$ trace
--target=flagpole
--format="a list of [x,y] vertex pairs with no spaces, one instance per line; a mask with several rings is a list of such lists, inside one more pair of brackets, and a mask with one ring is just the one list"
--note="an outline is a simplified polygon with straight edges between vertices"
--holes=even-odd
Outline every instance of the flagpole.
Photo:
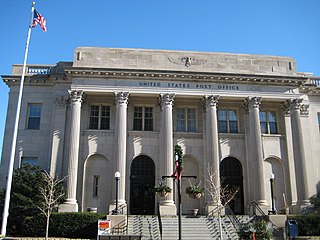
[[25,75],[26,69],[26,65],[28,53],[29,44],[33,22],[34,14],[34,8],[35,2],[32,2],[31,15],[30,25],[29,25],[27,38],[25,50],[23,66],[21,78],[20,82],[20,86],[18,99],[14,129],[13,135],[11,152],[9,166],[7,181],[7,184],[5,200],[3,214],[1,233],[2,237],[5,237],[6,235],[7,222],[9,213],[10,198],[13,172],[14,162],[16,147],[18,128],[19,123],[20,113],[22,98],[24,82]]

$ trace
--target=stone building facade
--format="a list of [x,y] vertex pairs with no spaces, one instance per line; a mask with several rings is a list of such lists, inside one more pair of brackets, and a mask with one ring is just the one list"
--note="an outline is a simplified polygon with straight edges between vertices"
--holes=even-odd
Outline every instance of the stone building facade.
[[[177,143],[182,147],[184,156],[184,175],[196,175],[198,180],[182,179],[182,212],[186,213],[193,208],[198,208],[201,214],[208,213],[214,204],[208,193],[199,199],[191,199],[183,192],[186,186],[197,181],[206,186],[208,166],[212,166],[215,172],[215,181],[222,179],[223,184],[240,188],[236,198],[229,204],[236,214],[249,214],[251,202],[255,202],[266,211],[271,209],[270,176],[274,173],[275,191],[275,206],[279,211],[287,205],[294,214],[309,204],[309,198],[320,191],[320,133],[320,111],[319,78],[296,71],[296,61],[287,57],[202,52],[81,47],[74,49],[74,62],[60,62],[54,65],[28,65],[23,96],[14,167],[27,163],[35,164],[60,177],[67,175],[67,201],[60,207],[60,211],[85,211],[91,207],[97,207],[99,212],[109,212],[115,206],[115,172],[120,171],[119,192],[119,204],[131,214],[154,214],[159,201],[161,214],[176,214],[176,191],[164,198],[156,197],[152,187],[162,181],[162,176],[170,176],[174,170],[174,147]],[[8,169],[14,121],[22,66],[14,64],[12,74],[1,77],[10,89],[5,133],[1,164],[1,187],[5,187],[6,174]],[[176,190],[176,183],[167,178],[166,184]]]

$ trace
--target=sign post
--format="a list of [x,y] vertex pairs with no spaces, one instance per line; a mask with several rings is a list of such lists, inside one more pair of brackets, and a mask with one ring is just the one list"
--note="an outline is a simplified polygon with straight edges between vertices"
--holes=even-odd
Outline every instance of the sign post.
[[98,237],[97,239],[99,240],[100,238],[100,236],[109,236],[111,232],[110,230],[111,228],[111,220],[98,220]]

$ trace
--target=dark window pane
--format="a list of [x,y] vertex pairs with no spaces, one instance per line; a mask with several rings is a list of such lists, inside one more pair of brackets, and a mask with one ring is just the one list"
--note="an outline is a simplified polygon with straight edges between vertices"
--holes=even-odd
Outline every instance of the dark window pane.
[[186,130],[185,113],[185,109],[178,108],[176,111],[177,115],[177,120],[176,131],[181,132],[185,132]]
[[142,107],[134,107],[134,117],[133,126],[133,130],[137,130],[142,131]]
[[106,130],[110,129],[110,106],[102,106],[101,109],[101,118],[100,129],[102,129]]
[[188,126],[188,130],[186,131],[191,132],[196,132],[196,113],[195,109],[187,109],[187,114],[188,120],[187,118]]
[[98,129],[99,119],[99,106],[91,106],[90,113],[89,129]]
[[229,132],[232,133],[238,133],[238,126],[237,121],[229,121]]
[[27,129],[32,129],[36,130],[40,129],[41,110],[42,105],[40,104],[29,104],[28,108],[28,120]]
[[277,128],[277,123],[273,122],[269,122],[270,132],[270,134],[277,134],[278,133]]
[[145,123],[144,130],[147,131],[153,131],[153,108],[151,107],[145,107],[145,121],[144,125]]
[[266,134],[268,133],[267,124],[266,122],[260,122],[261,133]]
[[225,121],[218,121],[218,132],[221,133],[227,133],[227,122]]

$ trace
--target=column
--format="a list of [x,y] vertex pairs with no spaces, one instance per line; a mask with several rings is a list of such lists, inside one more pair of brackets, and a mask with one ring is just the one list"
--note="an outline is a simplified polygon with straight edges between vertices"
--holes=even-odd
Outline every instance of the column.
[[116,115],[115,134],[115,140],[116,138],[115,147],[115,156],[116,166],[115,173],[116,171],[120,172],[119,189],[119,198],[118,202],[120,207],[121,205],[126,204],[125,198],[126,174],[126,162],[127,128],[127,109],[129,94],[129,92],[115,92]]
[[69,101],[69,97],[67,96],[57,96],[55,102],[55,106],[53,120],[52,137],[51,150],[50,173],[52,177],[58,176],[61,178],[63,174],[62,171],[63,152],[64,146],[64,142],[66,122],[66,107]]
[[[211,188],[214,187],[213,191],[216,192],[214,199],[208,199],[207,213],[211,212],[216,207],[220,205],[220,189],[221,185],[220,180],[220,165],[219,144],[219,140],[217,120],[217,107],[219,96],[209,95],[203,97],[202,101],[206,115],[205,120],[206,118],[205,133],[205,163],[208,164],[204,167],[208,170],[207,168],[213,168],[212,176],[213,182],[209,184],[212,185],[207,187]],[[210,174],[208,171],[206,171],[206,174]],[[211,178],[209,175],[205,178]]]
[[287,150],[288,165],[285,168],[286,173],[285,174],[289,180],[289,187],[287,193],[286,200],[289,208],[290,207],[291,208],[290,212],[293,213],[297,211],[295,209],[297,205],[297,191],[296,184],[295,167],[294,160],[292,136],[291,118],[290,113],[290,107],[287,103],[282,104],[282,108],[284,117],[285,131],[285,135]]
[[68,157],[69,155],[68,164],[68,168],[67,170],[68,174],[67,183],[67,197],[66,202],[59,207],[59,211],[64,212],[78,212],[78,206],[76,198],[77,183],[78,169],[79,147],[80,137],[80,131],[81,109],[81,105],[83,98],[83,91],[71,90],[69,91],[70,99],[70,137],[68,149]]
[[252,201],[255,201],[266,213],[268,209],[267,201],[265,199],[265,192],[264,169],[264,164],[261,134],[260,121],[259,114],[259,110],[261,102],[262,97],[247,97],[244,102],[245,109],[248,114],[249,130],[248,128],[247,137],[248,161],[249,181],[250,187],[254,192]]
[[[159,99],[159,104],[161,108],[162,120],[161,124],[160,137],[160,160],[161,164],[160,173],[161,176],[169,176],[173,173],[174,157],[173,134],[173,122],[172,111],[174,100],[175,94],[171,94],[167,93],[168,94],[160,94]],[[176,208],[173,199],[173,192],[172,194],[168,194],[165,198],[161,200],[160,205],[160,215],[176,215]],[[167,185],[173,190],[174,185],[172,179],[167,179]]]
[[302,208],[306,206],[310,205],[309,196],[308,176],[307,167],[305,149],[304,149],[303,134],[300,116],[301,111],[303,106],[302,103],[303,99],[290,99],[286,101],[290,108],[291,118],[292,139],[294,154],[294,158],[296,178],[297,183],[298,199],[298,203]]

